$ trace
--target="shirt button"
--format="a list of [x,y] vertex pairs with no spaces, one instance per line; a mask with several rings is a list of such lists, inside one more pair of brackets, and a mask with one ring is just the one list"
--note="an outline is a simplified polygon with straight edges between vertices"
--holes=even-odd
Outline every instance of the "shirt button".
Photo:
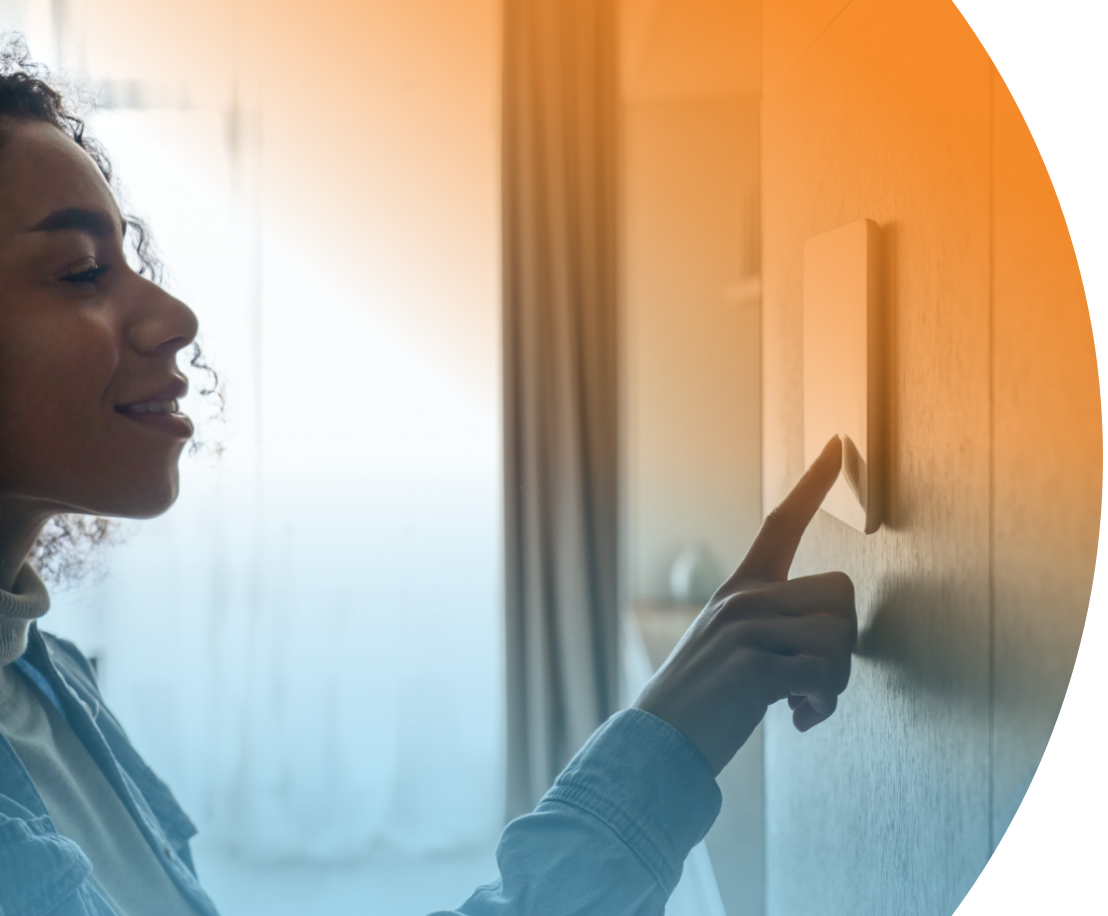
[[171,860],[174,858],[174,853],[172,849],[169,844],[165,844],[163,848],[166,856],[168,858]]

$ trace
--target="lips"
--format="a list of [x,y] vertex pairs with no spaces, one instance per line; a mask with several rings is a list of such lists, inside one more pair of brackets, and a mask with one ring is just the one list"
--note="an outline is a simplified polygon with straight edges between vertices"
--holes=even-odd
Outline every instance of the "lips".
[[187,381],[177,378],[158,389],[142,397],[115,406],[116,412],[127,418],[138,422],[145,426],[157,429],[179,438],[189,438],[193,433],[193,425],[188,416],[179,411],[179,400],[187,391]]

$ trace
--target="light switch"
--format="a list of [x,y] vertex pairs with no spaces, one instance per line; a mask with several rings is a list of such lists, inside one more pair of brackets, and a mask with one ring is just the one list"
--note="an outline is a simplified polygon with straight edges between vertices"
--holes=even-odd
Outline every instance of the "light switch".
[[864,219],[807,240],[804,251],[803,282],[803,364],[805,464],[809,466],[832,436],[839,435],[843,442],[843,469],[821,508],[860,531],[871,533],[880,528],[882,505],[882,342],[880,290],[879,230],[875,221]]

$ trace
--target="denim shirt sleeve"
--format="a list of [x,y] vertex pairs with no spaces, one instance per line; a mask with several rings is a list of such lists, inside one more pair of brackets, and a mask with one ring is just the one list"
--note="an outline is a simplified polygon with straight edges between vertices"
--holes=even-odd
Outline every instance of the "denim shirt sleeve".
[[661,914],[681,875],[682,864],[690,849],[704,837],[719,811],[721,794],[705,759],[678,730],[650,714],[633,708],[615,715],[597,731],[559,777],[534,812],[510,823],[503,833],[497,851],[500,880],[480,888],[456,911],[464,916],[603,914],[609,916]]

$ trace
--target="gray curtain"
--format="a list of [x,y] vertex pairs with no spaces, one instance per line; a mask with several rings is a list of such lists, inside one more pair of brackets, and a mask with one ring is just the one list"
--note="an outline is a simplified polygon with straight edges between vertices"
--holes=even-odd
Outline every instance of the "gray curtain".
[[617,699],[617,447],[616,50],[613,0],[505,0],[502,146],[505,507],[508,725],[508,812],[511,817],[531,809],[589,734],[614,710]]

